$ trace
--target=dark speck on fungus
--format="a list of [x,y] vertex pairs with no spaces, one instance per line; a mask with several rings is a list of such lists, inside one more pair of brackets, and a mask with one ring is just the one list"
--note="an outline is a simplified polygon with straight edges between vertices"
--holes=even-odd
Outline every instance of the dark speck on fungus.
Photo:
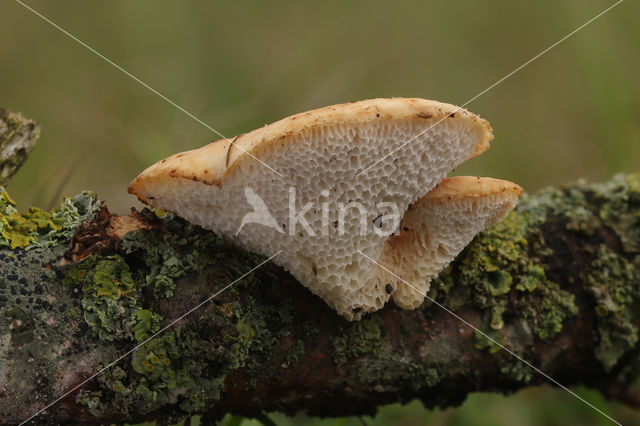
[[387,294],[391,294],[393,291],[393,286],[389,283],[388,282],[385,286],[385,290]]

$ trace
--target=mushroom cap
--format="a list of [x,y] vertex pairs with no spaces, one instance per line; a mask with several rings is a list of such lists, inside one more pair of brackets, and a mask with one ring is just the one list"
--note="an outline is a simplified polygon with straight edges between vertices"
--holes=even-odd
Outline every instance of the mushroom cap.
[[[380,309],[391,296],[385,289],[392,282],[394,300],[402,307],[416,307],[417,299],[404,296],[398,280],[391,280],[366,258],[398,261],[411,258],[394,252],[410,234],[401,232],[394,237],[388,225],[392,216],[420,223],[421,217],[430,217],[428,212],[450,209],[461,214],[484,215],[481,221],[470,218],[469,232],[476,232],[515,205],[514,190],[498,192],[500,186],[515,188],[512,184],[466,178],[443,179],[454,167],[486,150],[493,137],[489,122],[453,105],[421,99],[392,98],[368,100],[326,107],[295,115],[231,139],[222,139],[198,149],[174,155],[148,168],[133,181],[129,188],[143,202],[171,212],[226,237],[248,250],[267,256],[282,252],[272,260],[288,270],[302,283],[347,319],[359,319],[364,313]],[[425,259],[419,272],[399,274],[427,282],[473,238],[465,233],[463,238],[450,233],[445,236],[456,240],[435,260]],[[476,207],[465,210],[466,200]],[[404,268],[413,268],[404,260]],[[389,232],[376,232],[383,227]]]
[[148,203],[144,196],[145,182],[168,177],[189,179],[211,185],[220,186],[233,168],[241,165],[243,161],[256,161],[252,156],[260,158],[272,150],[279,150],[285,144],[299,141],[299,136],[313,133],[314,129],[320,130],[337,126],[360,128],[368,126],[376,127],[389,123],[411,122],[419,132],[406,134],[403,143],[441,120],[452,120],[469,124],[477,134],[477,143],[467,159],[479,155],[490,147],[490,142],[493,138],[493,132],[489,122],[476,115],[454,105],[431,100],[416,98],[378,98],[329,106],[293,115],[247,133],[231,138],[214,141],[200,148],[173,155],[149,167],[132,182],[129,188],[129,193],[136,194],[142,202]]
[[393,300],[399,306],[405,309],[412,309],[420,305],[429,289],[429,281],[445,267],[469,244],[476,234],[503,219],[516,204],[523,191],[521,187],[511,182],[497,179],[465,176],[456,176],[443,179],[435,188],[411,205],[404,215],[399,233],[388,239],[378,262],[384,268],[379,268],[378,275],[374,279],[376,283],[390,282],[394,289]]

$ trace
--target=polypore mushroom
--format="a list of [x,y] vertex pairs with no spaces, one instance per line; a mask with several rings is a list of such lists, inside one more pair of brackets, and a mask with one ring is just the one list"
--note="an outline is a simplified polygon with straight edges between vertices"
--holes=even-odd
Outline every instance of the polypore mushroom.
[[453,105],[420,99],[393,98],[369,100],[321,108],[292,116],[232,139],[222,139],[198,149],[174,155],[148,168],[133,181],[129,188],[143,202],[171,212],[228,238],[248,250],[267,256],[280,252],[272,261],[288,270],[304,285],[323,299],[342,316],[350,320],[359,319],[364,313],[379,310],[391,296],[400,307],[411,309],[419,305],[428,289],[429,281],[461,251],[479,231],[501,219],[515,204],[522,191],[516,184],[503,181],[466,177],[444,178],[454,167],[486,150],[493,136],[489,122]]

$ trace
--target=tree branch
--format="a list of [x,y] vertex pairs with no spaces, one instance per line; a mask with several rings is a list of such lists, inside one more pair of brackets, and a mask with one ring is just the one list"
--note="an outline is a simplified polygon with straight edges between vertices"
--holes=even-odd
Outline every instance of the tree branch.
[[20,114],[0,107],[0,185],[6,185],[10,179],[24,163],[39,137],[40,133],[39,125],[32,120],[27,119]]
[[[250,417],[274,409],[290,414],[303,409],[313,415],[331,416],[373,413],[378,405],[418,398],[428,407],[459,405],[471,391],[508,392],[549,381],[429,300],[412,312],[390,306],[355,323],[345,321],[280,268],[268,262],[149,341],[149,337],[259,264],[263,260],[179,219],[146,211],[123,217],[114,216],[85,195],[66,201],[77,210],[62,222],[60,206],[48,215],[52,223],[32,230],[27,244],[12,234],[11,213],[0,215],[5,246],[24,247],[0,252],[0,273],[5,277],[0,287],[0,422],[21,422],[143,341],[143,345],[31,421],[35,422],[86,423],[134,422],[153,418],[170,423],[193,413],[204,413],[206,419],[217,419],[229,412]],[[640,374],[640,346],[638,342],[640,287],[640,175],[630,175],[597,185],[577,184],[524,197],[516,210],[499,224],[480,234],[432,284],[429,296],[564,385],[585,384],[638,407],[640,399],[631,386]],[[71,243],[67,237],[77,230]]]

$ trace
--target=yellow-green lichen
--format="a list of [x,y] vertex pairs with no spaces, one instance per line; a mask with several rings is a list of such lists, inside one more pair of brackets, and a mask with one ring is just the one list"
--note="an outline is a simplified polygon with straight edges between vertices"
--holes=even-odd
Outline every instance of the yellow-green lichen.
[[62,241],[68,241],[74,233],[78,225],[84,220],[93,218],[100,205],[93,194],[85,192],[72,198],[66,198],[57,206],[50,211],[44,211],[33,206],[23,213],[19,213],[15,203],[4,189],[0,186],[0,246],[8,247],[14,250],[18,248],[27,250],[39,247],[49,247]]
[[490,353],[496,353],[505,345],[505,341],[499,332],[495,330],[490,330],[482,333],[477,330],[474,331],[475,343],[475,348],[481,350],[488,349]]
[[[433,296],[446,295],[444,302],[450,309],[459,309],[462,305],[471,303],[484,311],[482,330],[501,343],[504,343],[500,332],[505,324],[503,316],[504,312],[520,312],[536,335],[542,339],[549,339],[562,329],[562,325],[565,319],[578,313],[572,294],[562,289],[548,278],[543,266],[547,257],[552,256],[552,251],[546,247],[539,231],[531,225],[532,219],[531,214],[513,211],[501,222],[481,233],[475,239],[465,250],[459,260],[452,267],[445,270],[433,284]],[[488,348],[493,352],[500,347],[480,334],[476,333],[476,347],[480,349]],[[514,291],[521,293],[517,298],[510,298],[509,294]],[[456,287],[452,284],[459,283],[463,286]]]
[[[121,412],[132,410],[141,413],[162,411],[162,419],[168,422],[177,421],[191,413],[201,412],[218,398],[225,378],[229,372],[245,366],[249,354],[271,356],[280,337],[267,329],[265,318],[283,318],[278,312],[288,310],[269,303],[263,310],[260,304],[245,299],[239,308],[225,304],[203,307],[193,314],[192,318],[200,317],[187,331],[177,324],[146,342],[144,341],[160,328],[161,318],[157,313],[165,297],[173,293],[176,280],[195,268],[201,269],[217,255],[220,242],[213,234],[172,217],[164,217],[162,231],[140,231],[127,235],[122,241],[119,253],[111,256],[92,256],[68,269],[63,282],[82,291],[84,318],[101,339],[144,342],[133,354],[129,368],[123,370],[126,374],[111,375],[109,371],[105,372],[100,389],[82,391],[79,400],[97,415],[115,409]],[[207,290],[193,285],[184,286],[181,298],[194,294],[194,304],[210,294],[195,295]],[[225,294],[231,296],[242,286],[239,282],[233,289],[229,289]],[[211,345],[215,335],[219,344]],[[169,305],[162,305],[171,312],[173,308]],[[263,365],[261,361],[254,361],[250,364]],[[225,282],[230,278],[225,276],[219,278]],[[184,314],[181,308],[174,316]]]
[[[134,409],[140,413],[155,412],[162,408],[164,422],[176,422],[192,413],[202,412],[220,397],[226,375],[230,372],[243,366],[255,333],[250,324],[243,320],[238,319],[235,324],[223,320],[216,324],[203,322],[187,330],[178,327],[165,331],[137,348],[132,355],[131,370],[128,374],[123,370],[105,372],[100,379],[104,388],[100,390],[85,391],[80,399],[82,403],[97,413],[108,410],[105,400],[122,410]],[[221,331],[225,334],[224,345],[213,345],[210,339],[211,335]]]
[[[106,257],[100,256],[91,256],[68,270],[63,282],[68,285],[79,287],[83,290],[84,318],[101,340],[130,339],[142,341],[158,329],[162,317],[150,306],[146,306],[143,302],[142,292],[145,287],[151,287],[156,300],[172,296],[175,286],[175,280],[195,269],[205,247],[216,242],[213,233],[200,231],[182,221],[166,217],[166,228],[161,231],[153,230],[141,230],[124,235],[121,244],[121,253]],[[126,259],[135,260],[136,266],[133,273]]]
[[105,257],[100,257],[93,255],[69,269],[63,279],[63,284],[81,289],[82,295],[83,316],[85,320],[101,340],[130,339],[143,340],[149,335],[157,330],[161,317],[143,308],[140,299],[142,287],[133,278],[129,268],[123,257],[116,255]]

